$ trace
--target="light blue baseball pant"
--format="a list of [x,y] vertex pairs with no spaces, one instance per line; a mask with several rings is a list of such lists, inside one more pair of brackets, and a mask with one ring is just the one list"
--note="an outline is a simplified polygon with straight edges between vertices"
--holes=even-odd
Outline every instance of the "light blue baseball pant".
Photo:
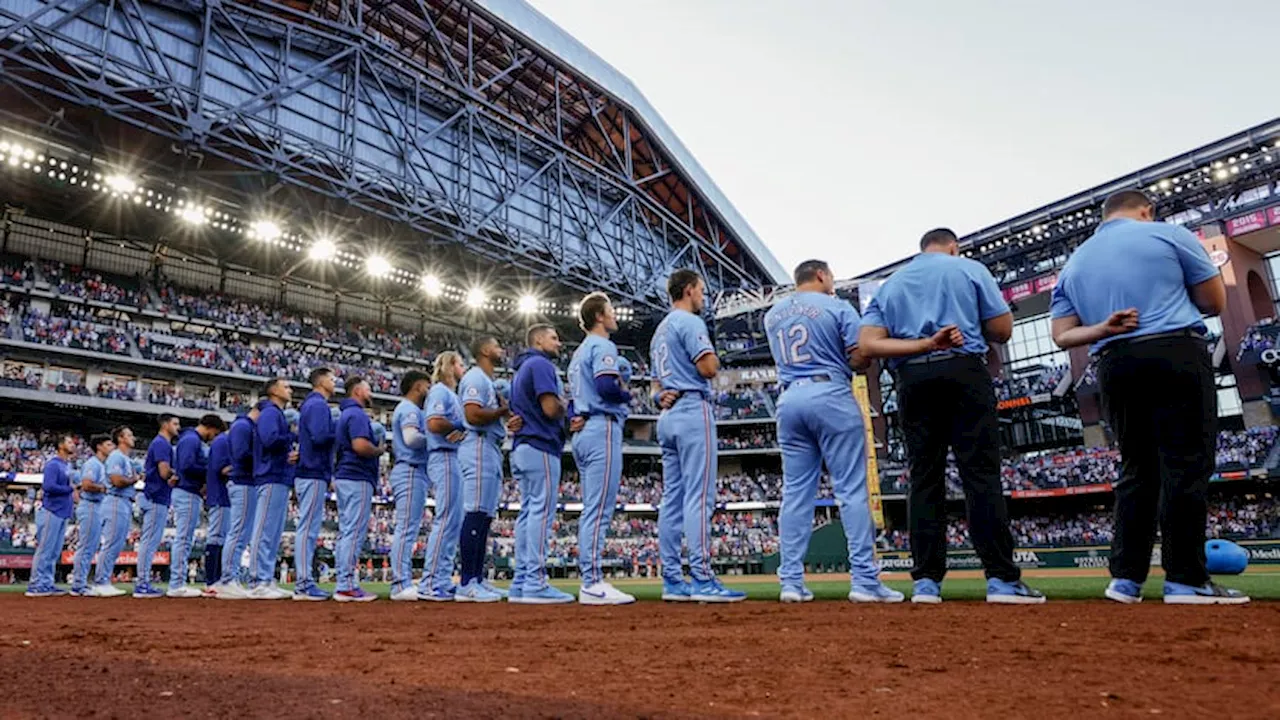
[[101,502],[102,540],[103,544],[99,555],[94,584],[103,585],[111,584],[117,560],[126,543],[132,524],[133,503],[132,499],[109,494]]
[[579,520],[578,545],[579,552],[578,563],[582,586],[586,587],[602,581],[601,560],[610,523],[614,512],[622,474],[622,422],[610,415],[592,415],[573,441],[573,453],[580,475],[583,508]]
[[435,502],[434,518],[425,552],[423,574],[419,583],[419,592],[426,593],[432,590],[447,591],[451,586],[456,553],[458,548],[463,515],[461,472],[457,458],[457,452],[452,450],[438,450],[429,452],[427,470],[432,483]]
[[856,585],[876,585],[879,581],[879,570],[874,551],[874,524],[870,510],[867,483],[866,436],[861,411],[848,384],[835,381],[791,386],[783,393],[778,404],[777,432],[782,452],[784,480],[779,522],[781,557],[778,575],[783,586],[803,584],[804,562],[814,525],[814,511],[821,472],[825,463],[829,473],[846,538],[852,581]]
[[536,592],[547,585],[546,562],[556,510],[561,472],[561,453],[547,453],[526,443],[518,446],[511,452],[510,458],[512,473],[519,486],[521,507],[515,530],[515,572],[512,587],[521,589],[525,592]]
[[211,505],[206,507],[208,525],[206,535],[206,546],[221,546],[225,543],[228,533],[230,521],[230,508],[225,506]]
[[462,476],[464,509],[466,513],[483,512],[492,517],[496,515],[503,475],[501,447],[490,439],[480,437],[477,433],[469,431],[459,447],[458,458]]
[[389,478],[394,500],[394,526],[390,558],[392,573],[392,593],[399,592],[412,584],[413,572],[412,563],[414,546],[421,528],[427,493],[427,476],[424,468],[404,463],[396,463],[391,470]]
[[358,587],[356,568],[363,545],[367,536],[374,485],[361,480],[346,480],[338,478],[334,481],[339,513],[339,532],[335,552],[337,582],[336,591],[352,591]]
[[299,510],[295,538],[295,557],[296,587],[303,589],[314,584],[313,573],[313,560],[324,515],[325,501],[328,489],[328,480],[309,478],[295,478],[295,491]]
[[[229,542],[224,545],[222,576],[222,582],[237,581],[243,583],[248,581],[249,573],[242,568],[243,555],[251,540],[257,505],[257,486],[235,483],[228,483],[227,490],[231,505],[229,509]],[[248,564],[251,568],[253,564],[252,557]]]
[[142,533],[139,541],[137,565],[138,574],[136,583],[150,584],[154,555],[161,543],[169,511],[169,505],[154,502],[141,494],[137,496],[138,506],[142,514]]
[[286,484],[271,482],[256,486],[256,511],[254,516],[252,538],[250,546],[251,579],[254,586],[270,584],[275,580],[275,565],[287,515],[290,487]]
[[175,535],[171,547],[171,555],[169,589],[177,589],[186,585],[187,565],[194,540],[194,534],[199,524],[204,502],[200,495],[176,487],[172,493],[171,502],[175,523]]
[[663,485],[659,516],[659,540],[663,578],[673,582],[682,582],[681,545],[682,538],[688,547],[690,574],[696,582],[714,579],[710,558],[711,533],[710,524],[716,497],[717,442],[713,408],[698,394],[685,394],[660,415],[657,428],[663,466]]
[[33,560],[30,588],[43,590],[53,588],[55,583],[56,567],[61,555],[67,523],[67,519],[56,516],[42,507],[37,514],[37,527],[36,550]]
[[71,588],[77,591],[86,589],[90,568],[93,561],[93,557],[99,546],[102,534],[103,518],[102,508],[105,498],[92,501],[82,498],[75,508],[75,515],[78,532],[78,536],[75,552]]

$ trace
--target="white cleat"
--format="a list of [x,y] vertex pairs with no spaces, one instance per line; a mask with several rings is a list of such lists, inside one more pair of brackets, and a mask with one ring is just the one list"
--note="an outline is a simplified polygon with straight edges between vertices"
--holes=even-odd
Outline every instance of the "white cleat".
[[247,597],[254,600],[280,600],[292,598],[292,594],[283,590],[272,584],[267,584],[256,587],[249,591]]
[[181,586],[181,587],[169,589],[166,593],[167,598],[193,599],[202,597],[203,593],[199,590],[195,588],[187,586]]
[[636,597],[619,590],[607,582],[599,582],[594,584],[580,588],[578,595],[578,604],[599,606],[614,605],[624,605],[636,602]]
[[90,596],[95,597],[104,598],[119,597],[127,594],[126,591],[120,589],[110,584],[94,585],[90,590]]
[[227,583],[215,586],[216,597],[220,600],[242,600],[249,599],[248,591],[242,584],[237,581],[232,581]]
[[398,602],[417,602],[419,598],[417,587],[410,585],[404,589],[391,595],[390,600]]
[[848,601],[856,603],[902,603],[905,599],[905,595],[882,584],[873,587],[861,586],[854,586],[848,594]]

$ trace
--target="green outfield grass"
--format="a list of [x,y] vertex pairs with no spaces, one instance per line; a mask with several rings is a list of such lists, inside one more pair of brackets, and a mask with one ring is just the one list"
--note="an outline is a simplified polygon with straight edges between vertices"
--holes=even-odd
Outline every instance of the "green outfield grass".
[[[1085,576],[1042,570],[1027,578],[1028,584],[1044,592],[1050,600],[1100,600],[1109,578],[1104,575]],[[1239,576],[1217,578],[1221,584],[1246,592],[1255,600],[1280,600],[1280,566],[1263,566]],[[777,580],[771,576],[723,577],[726,585],[746,591],[750,600],[776,601],[779,591]],[[944,599],[960,601],[977,601],[985,598],[985,580],[973,577],[956,577],[947,580],[943,586]],[[850,586],[846,580],[835,580],[824,576],[810,582],[809,586],[818,600],[845,600]],[[653,580],[618,580],[615,585],[645,601],[658,601],[661,594],[661,584]],[[1162,578],[1155,574],[1145,585],[1145,596],[1149,601],[1162,596]],[[382,583],[365,583],[363,587],[384,597],[389,596],[389,585]],[[890,579],[886,584],[909,594],[910,580]],[[577,592],[577,581],[555,581],[555,585],[567,592]],[[0,592],[20,592],[26,589],[22,584],[0,587]],[[130,589],[129,585],[121,585],[121,589]]]

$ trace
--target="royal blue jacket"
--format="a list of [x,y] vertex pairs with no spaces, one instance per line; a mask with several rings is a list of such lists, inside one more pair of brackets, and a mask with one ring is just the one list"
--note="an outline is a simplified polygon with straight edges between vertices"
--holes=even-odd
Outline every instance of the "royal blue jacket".
[[70,466],[60,457],[55,455],[46,462],[42,484],[44,509],[56,516],[63,519],[68,519],[72,517],[74,508],[72,498],[73,489]]
[[229,447],[232,469],[229,479],[236,484],[243,485],[254,485],[254,448],[255,422],[246,415],[240,415],[233,423],[228,433],[229,437]]
[[195,428],[189,428],[180,435],[176,448],[175,468],[178,475],[177,487],[192,493],[199,494],[205,485],[208,463],[203,451],[203,442]]
[[226,482],[228,478],[222,475],[222,470],[232,464],[229,433],[222,433],[211,442],[206,474],[206,491],[205,504],[209,507],[230,507],[230,499],[226,487]]
[[329,481],[332,477],[336,423],[323,394],[313,391],[304,400],[300,407],[298,425],[299,459],[296,471],[296,477]]
[[294,441],[294,437],[282,410],[269,400],[261,400],[259,404],[260,414],[255,428],[253,474],[255,484],[275,483],[280,484],[289,484],[293,476],[287,460]]

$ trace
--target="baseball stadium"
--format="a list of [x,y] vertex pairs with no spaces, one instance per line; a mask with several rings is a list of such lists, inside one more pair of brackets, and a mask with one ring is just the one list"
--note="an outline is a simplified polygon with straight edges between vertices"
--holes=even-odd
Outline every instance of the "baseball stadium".
[[[114,716],[130,712],[183,716],[731,717],[1082,714],[1280,716],[1273,672],[1280,661],[1280,323],[1280,118],[960,237],[960,253],[988,267],[1014,314],[1013,336],[986,357],[997,394],[1003,483],[1018,567],[1049,602],[1037,607],[988,606],[955,464],[947,470],[947,603],[937,607],[849,603],[849,549],[831,482],[822,478],[805,567],[817,603],[777,603],[783,469],[776,428],[779,387],[763,315],[795,291],[791,277],[632,81],[522,0],[159,2],[8,0],[0,4],[0,294],[0,607],[11,620],[0,634],[0,663],[10,671],[2,717]],[[362,415],[386,433],[414,377],[430,379],[444,358],[498,357],[495,387],[510,380],[535,326],[550,326],[564,342],[556,371],[568,383],[585,294],[601,291],[613,302],[617,355],[631,370],[621,444],[622,478],[598,562],[605,579],[639,602],[615,606],[392,602],[397,553],[425,581],[441,494],[426,495],[419,529],[398,550],[401,515],[390,453],[378,456],[365,536],[355,538],[354,578],[376,603],[214,602],[210,590],[140,602],[135,587],[204,588],[242,560],[216,532],[212,496],[204,514],[160,511],[150,547],[141,472],[159,423],[219,431],[277,397],[296,437],[303,399],[323,368],[336,380],[330,404],[369,388]],[[1143,190],[1164,220],[1194,231],[1227,283],[1227,311],[1207,318],[1220,425],[1206,535],[1244,548],[1247,569],[1214,579],[1252,596],[1246,607],[1127,606],[1105,602],[1119,454],[1100,402],[1097,366],[1084,349],[1060,351],[1050,335],[1050,296],[1068,256],[1098,228],[1104,199],[1120,190]],[[667,406],[652,393],[650,340],[669,309],[668,276],[690,268],[706,283],[705,318],[721,367],[713,382],[715,499],[705,551],[717,576],[747,602],[664,604],[659,522],[665,468],[656,425]],[[867,478],[879,565],[890,588],[911,588],[907,454],[893,373],[876,363],[852,380],[868,432]],[[44,520],[50,464],[79,469],[94,461],[102,437],[137,466],[138,507],[127,503],[113,570],[83,493],[58,547]],[[313,578],[321,600],[336,590],[346,510],[327,485],[313,505],[288,492],[278,550],[265,567],[282,598]],[[572,592],[580,585],[580,523],[590,499],[567,444],[544,556],[552,586]],[[516,575],[523,487],[507,465],[485,547],[484,582],[502,590]],[[37,575],[41,544],[60,586],[90,569],[121,597],[24,597]],[[864,311],[904,260],[835,284],[838,296]]]

